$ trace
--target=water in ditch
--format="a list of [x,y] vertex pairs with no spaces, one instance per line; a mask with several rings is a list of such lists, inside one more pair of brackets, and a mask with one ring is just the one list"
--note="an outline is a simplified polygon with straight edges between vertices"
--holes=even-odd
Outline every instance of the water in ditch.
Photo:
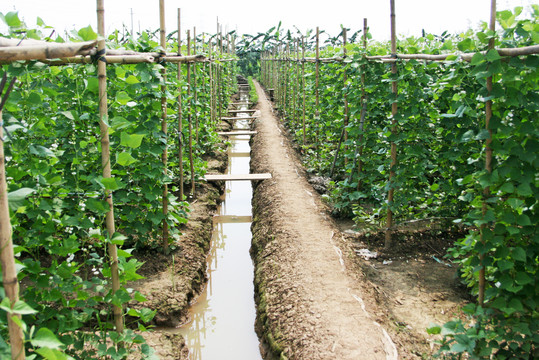
[[[191,321],[176,330],[185,337],[191,360],[238,359],[261,360],[259,341],[254,329],[256,313],[254,300],[253,265],[249,252],[251,244],[251,207],[252,187],[250,181],[227,181],[223,201],[218,210],[218,215],[214,217],[214,223],[211,250],[208,259],[208,285],[190,310]],[[249,135],[230,137],[228,174],[248,174],[250,158]],[[247,121],[241,120],[236,122],[236,127],[248,129],[249,125]]]

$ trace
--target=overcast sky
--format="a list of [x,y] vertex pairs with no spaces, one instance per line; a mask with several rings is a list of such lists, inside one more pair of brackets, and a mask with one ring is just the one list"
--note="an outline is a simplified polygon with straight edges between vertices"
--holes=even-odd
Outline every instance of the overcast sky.
[[[166,29],[169,33],[177,28],[177,7],[182,9],[182,29],[197,27],[197,32],[215,33],[217,16],[225,31],[236,30],[240,33],[254,34],[265,31],[282,21],[285,28],[294,30],[294,24],[303,32],[318,26],[334,36],[339,34],[341,24],[355,31],[362,28],[363,18],[367,18],[373,38],[377,40],[388,40],[390,27],[389,0],[271,0],[265,1],[243,0],[166,0]],[[490,9],[490,0],[396,0],[396,18],[398,35],[421,35],[421,28],[430,33],[439,34],[446,30],[456,34],[471,27],[476,28],[480,21],[488,21]],[[96,30],[96,0],[0,0],[0,12],[4,13],[16,10],[29,26],[35,25],[37,16],[41,17],[47,25],[54,26],[59,30],[79,28],[91,25]],[[159,29],[159,0],[105,0],[105,14],[106,28],[108,33],[125,25],[130,29],[132,16],[134,30],[145,29]],[[512,9],[516,6],[528,7],[537,0],[498,0],[498,10]]]

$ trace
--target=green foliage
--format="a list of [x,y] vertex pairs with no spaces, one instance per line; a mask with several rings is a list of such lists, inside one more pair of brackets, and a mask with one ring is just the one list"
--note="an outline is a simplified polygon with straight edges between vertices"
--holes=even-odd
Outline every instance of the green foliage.
[[[342,62],[321,63],[318,88],[319,105],[316,109],[316,64],[284,61],[263,61],[261,77],[268,88],[275,88],[277,107],[302,151],[307,170],[328,177],[337,151],[336,168],[327,197],[337,213],[353,217],[360,226],[379,227],[388,208],[392,209],[396,222],[433,217],[456,218],[456,222],[469,229],[469,235],[455,243],[449,254],[461,267],[461,273],[472,294],[477,295],[479,270],[484,267],[486,275],[485,306],[471,306],[464,309],[470,318],[470,325],[457,321],[431,328],[431,332],[441,333],[444,337],[440,351],[445,356],[468,354],[473,359],[526,358],[539,348],[538,278],[539,238],[537,234],[539,189],[538,170],[539,136],[537,114],[539,110],[539,57],[535,55],[503,59],[496,50],[484,51],[493,36],[497,47],[519,47],[537,44],[539,7],[534,6],[531,18],[522,18],[522,8],[500,12],[497,17],[502,29],[495,33],[484,28],[477,32],[469,31],[458,36],[425,34],[419,38],[409,38],[398,41],[398,52],[434,54],[465,52],[474,54],[470,63],[459,60],[458,56],[450,56],[446,62],[397,61],[397,74],[391,74],[391,64],[366,60],[365,55],[389,55],[389,44],[370,42],[366,50],[355,44],[347,44],[347,58]],[[321,51],[321,58],[343,56],[342,44],[330,37]],[[492,173],[485,171],[485,143],[488,138],[493,152]],[[302,119],[303,81],[306,93],[306,140],[304,144]],[[487,100],[493,100],[492,116],[487,130],[485,127]],[[391,169],[390,149],[393,142],[397,148],[397,164]],[[391,204],[387,200],[388,189],[395,189],[395,196]],[[488,76],[493,78],[493,88],[489,95],[486,84]],[[392,94],[391,83],[398,82],[398,95]],[[397,116],[392,116],[392,102],[398,102]],[[348,100],[348,124],[345,123],[345,96]],[[344,127],[347,134],[339,150],[338,145]],[[305,56],[313,58],[312,37],[307,44],[312,48]],[[390,183],[389,174],[392,169],[395,175]]]
[[255,86],[253,80],[251,76],[248,77],[248,82],[250,87],[249,94],[249,100],[250,102],[255,104],[258,103],[258,97]]

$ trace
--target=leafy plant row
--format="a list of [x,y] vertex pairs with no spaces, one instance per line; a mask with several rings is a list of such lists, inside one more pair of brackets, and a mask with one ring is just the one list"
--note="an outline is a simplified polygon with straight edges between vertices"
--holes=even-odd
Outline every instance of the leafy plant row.
[[[131,256],[132,249],[160,249],[161,228],[165,222],[169,230],[171,251],[180,234],[181,224],[187,223],[190,197],[180,196],[180,173],[188,186],[205,174],[207,156],[213,152],[219,140],[215,131],[220,110],[226,109],[231,94],[235,92],[235,61],[218,61],[229,55],[216,53],[211,41],[201,48],[199,39],[198,52],[212,52],[214,62],[181,65],[181,80],[177,79],[178,65],[163,64],[107,65],[109,112],[105,119],[110,137],[112,178],[103,178],[102,174],[97,64],[73,64],[62,66],[49,66],[39,62],[17,62],[2,66],[1,73],[18,80],[3,110],[4,142],[13,241],[17,258],[18,278],[22,283],[21,304],[12,304],[0,286],[0,358],[9,357],[7,319],[15,314],[23,315],[21,324],[26,335],[26,351],[34,358],[58,359],[123,358],[134,351],[148,357],[153,352],[133,329],[145,330],[144,323],[149,322],[155,313],[148,309],[136,310],[129,307],[131,301],[145,301],[144,296],[127,288],[127,282],[142,278],[135,272],[142,264]],[[9,33],[1,36],[12,38],[26,37],[58,42],[94,39],[98,36],[89,28],[73,31],[68,38],[46,38],[50,31],[41,20],[37,29],[28,29],[15,12],[0,16],[9,27]],[[155,53],[160,49],[154,33],[142,32],[137,36],[113,34],[107,40],[107,47]],[[110,242],[120,246],[118,252],[121,289],[115,292],[110,289],[111,270],[107,247]],[[113,305],[123,309],[123,315],[136,320],[123,332],[114,331],[111,309]],[[104,224],[109,208],[105,195],[108,191],[113,193],[116,234],[108,236]],[[168,135],[163,132],[161,122],[163,96],[167,106]],[[166,50],[177,52],[178,46],[170,33]],[[163,211],[163,188],[169,186],[167,212]],[[162,159],[164,149],[168,149],[169,161],[165,169]],[[183,117],[182,128],[178,128],[178,116]],[[181,147],[183,154],[182,162],[177,155]],[[184,44],[182,53],[189,52]]]
[[[417,219],[440,219],[467,226],[470,234],[453,245],[450,254],[461,267],[462,277],[473,293],[477,294],[480,278],[486,279],[484,304],[466,306],[465,311],[474,319],[469,325],[456,321],[429,330],[445,335],[441,351],[455,354],[468,353],[471,358],[525,358],[538,351],[539,341],[538,285],[539,237],[537,232],[539,188],[538,168],[539,138],[538,125],[539,95],[538,55],[503,57],[495,50],[488,50],[489,39],[494,39],[496,48],[513,48],[536,45],[539,38],[539,7],[534,5],[528,18],[521,17],[522,8],[497,13],[499,32],[490,31],[484,24],[483,29],[454,36],[446,34],[407,38],[398,42],[396,52],[406,54],[474,53],[470,62],[463,61],[457,56],[450,56],[443,62],[396,60],[397,73],[391,71],[391,61],[372,60],[366,57],[390,54],[389,44],[371,41],[365,46],[361,43],[338,44],[335,37],[329,37],[317,56],[316,36],[296,39],[289,33],[283,39],[278,33],[273,38],[274,49],[268,49],[268,44],[261,50],[260,77],[266,87],[274,89],[276,105],[303,153],[305,163],[310,172],[331,177],[331,189],[328,198],[337,213],[354,217],[357,224],[380,228],[389,208],[398,224]],[[491,170],[485,167],[486,153],[492,150]],[[488,129],[485,124],[489,100],[492,105]],[[397,163],[392,165],[391,146],[397,149]],[[392,201],[387,197],[391,188],[395,192]],[[394,115],[391,107],[395,102],[398,110]],[[397,95],[391,90],[396,81]],[[486,85],[492,78],[492,88]]]

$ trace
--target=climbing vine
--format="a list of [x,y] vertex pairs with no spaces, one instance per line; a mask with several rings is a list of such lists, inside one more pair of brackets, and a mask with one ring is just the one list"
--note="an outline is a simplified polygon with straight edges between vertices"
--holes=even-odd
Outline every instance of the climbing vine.
[[[188,185],[192,168],[195,181],[206,173],[206,153],[211,153],[219,140],[215,132],[216,120],[210,121],[210,93],[219,98],[213,102],[225,109],[235,86],[235,61],[196,65],[196,77],[187,78],[187,65],[182,66],[182,80],[177,80],[178,65],[149,63],[107,66],[109,112],[106,119],[110,135],[112,178],[102,178],[98,101],[97,63],[53,66],[33,61],[3,65],[0,74],[18,79],[2,114],[5,133],[6,174],[19,280],[23,282],[20,305],[15,307],[16,312],[23,315],[21,324],[28,340],[25,345],[28,354],[48,359],[126,358],[132,352],[151,358],[153,351],[135,329],[143,331],[156,312],[145,308],[132,308],[133,302],[145,302],[144,296],[128,287],[129,282],[143,278],[136,273],[142,264],[131,255],[133,249],[159,249],[163,221],[168,225],[172,250],[181,228],[188,220],[188,197],[180,198],[178,179],[180,171],[184,171]],[[56,42],[90,40],[98,37],[90,27],[74,31],[69,38],[48,38],[42,33],[51,33],[41,20],[37,29],[28,29],[15,12],[0,16],[9,28],[4,37],[13,38],[25,37]],[[136,38],[129,34],[123,38],[116,32],[107,39],[107,46],[142,52],[159,52],[155,33],[143,32]],[[2,358],[11,356],[7,338],[7,319],[13,312],[4,288],[0,286],[0,353]],[[119,246],[120,291],[112,291],[110,284],[111,271],[107,246],[110,242]],[[106,191],[113,192],[116,232],[111,238],[105,229],[105,216],[110,209],[105,197]],[[121,307],[129,322],[125,331],[114,331],[111,306]],[[189,166],[187,138],[190,130],[187,120],[179,130],[177,118],[179,110],[185,119],[192,119],[193,143],[193,167]],[[176,155],[178,145],[185,148],[182,168],[178,168],[179,160],[172,158],[166,169],[161,159],[164,149]],[[166,118],[170,125],[168,135],[161,128],[161,99],[164,94],[167,105]],[[168,212],[163,211],[162,198],[164,184],[169,185]],[[169,36],[169,48],[177,52],[178,44]],[[220,80],[210,83],[210,71]],[[166,83],[161,71],[164,67],[168,71]],[[179,95],[182,99],[181,111],[177,100]]]
[[[479,270],[484,269],[486,284],[484,303],[465,306],[464,311],[474,319],[471,325],[456,321],[430,328],[428,332],[444,334],[440,353],[467,353],[473,358],[527,358],[539,345],[537,301],[539,249],[537,202],[539,197],[537,176],[539,135],[537,118],[539,77],[537,71],[539,58],[536,54],[510,57],[501,56],[496,50],[488,50],[489,39],[495,38],[495,48],[515,48],[537,45],[539,8],[535,5],[530,9],[531,17],[524,18],[522,8],[497,13],[497,19],[501,29],[496,33],[486,28],[457,35],[425,35],[401,40],[397,43],[397,53],[429,55],[470,53],[467,62],[458,55],[448,55],[444,61],[396,60],[384,56],[390,53],[388,44],[370,40],[365,48],[362,44],[340,44],[328,36],[317,57],[314,36],[302,37],[307,45],[305,58],[294,57],[285,44],[264,54],[261,67],[266,85],[275,89],[277,106],[302,152],[307,171],[331,178],[328,199],[337,214],[353,217],[359,225],[380,225],[389,207],[398,224],[417,219],[436,219],[469,229],[469,234],[454,244],[448,255],[460,265],[462,278],[473,294],[478,295]],[[301,118],[291,104],[302,103],[303,89],[306,95],[306,133],[304,138]],[[398,85],[397,101],[398,111],[393,117],[391,84],[396,81]],[[485,170],[486,139],[493,154],[492,171]],[[492,116],[486,129],[486,104],[492,100]],[[391,143],[397,147],[397,164],[391,167]],[[306,85],[294,94],[289,84],[302,82]],[[305,76],[298,77],[297,66],[305,67]],[[395,189],[393,201],[388,201],[388,189]],[[393,60],[397,63],[397,74],[390,72]],[[492,77],[492,90],[487,85],[488,77]],[[390,170],[395,175],[389,180]]]

